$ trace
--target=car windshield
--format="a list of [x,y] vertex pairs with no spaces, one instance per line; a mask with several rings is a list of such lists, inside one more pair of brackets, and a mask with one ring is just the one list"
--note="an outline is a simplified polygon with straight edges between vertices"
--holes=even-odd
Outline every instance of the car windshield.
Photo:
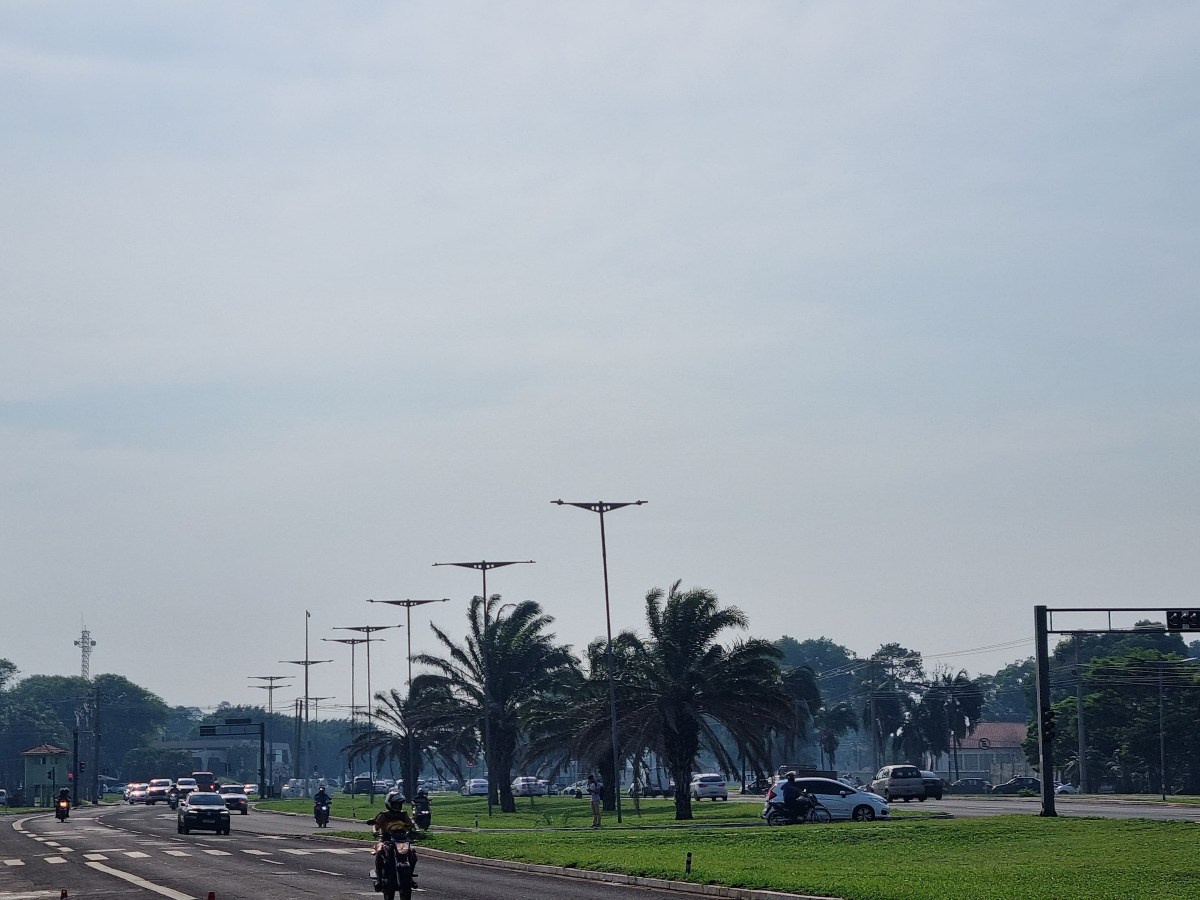
[[185,786],[196,786],[197,783],[195,779],[187,778],[182,778],[178,780],[178,785]]
[[213,794],[193,794],[189,800],[189,805],[196,806],[224,806],[224,802],[219,795]]
[[221,794],[240,794],[244,793],[244,789],[238,786],[232,785],[227,786],[223,786],[218,789]]

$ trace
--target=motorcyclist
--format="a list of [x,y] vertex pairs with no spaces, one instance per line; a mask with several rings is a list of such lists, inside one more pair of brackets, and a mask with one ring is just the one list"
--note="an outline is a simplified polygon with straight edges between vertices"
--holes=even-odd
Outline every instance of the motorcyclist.
[[786,779],[782,786],[780,791],[783,801],[783,806],[789,818],[796,820],[801,820],[807,812],[804,791],[801,785],[796,782],[796,771],[790,771],[785,775]]
[[324,784],[321,784],[313,798],[314,804],[314,816],[318,817],[319,824],[319,815],[318,811],[324,806],[327,811],[331,804],[331,797],[327,792]]
[[56,800],[56,814],[60,819],[65,819],[69,813],[71,801],[71,793],[69,788],[65,787],[59,790]]
[[[385,798],[385,807],[372,821],[373,831],[376,837],[382,839],[386,833],[391,833],[396,841],[402,841],[408,832],[415,832],[417,829],[410,815],[403,809],[408,800],[398,791],[392,789]],[[383,854],[377,852],[375,860],[376,880],[382,882]],[[409,858],[411,877],[416,880],[416,853],[410,849]]]
[[414,818],[420,828],[428,828],[431,820],[431,804],[426,789],[419,789],[413,804]]

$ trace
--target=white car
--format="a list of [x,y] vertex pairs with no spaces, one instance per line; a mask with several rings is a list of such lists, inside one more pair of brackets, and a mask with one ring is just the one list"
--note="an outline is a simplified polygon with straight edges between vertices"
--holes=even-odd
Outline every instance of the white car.
[[1069,783],[1064,783],[1056,785],[1055,790],[1055,794],[1078,794],[1079,790],[1077,787]]
[[728,801],[728,788],[722,775],[709,773],[694,775],[689,786],[689,792],[694,800],[708,799]]
[[[802,777],[795,780],[800,789],[810,793],[828,809],[832,819],[851,819],[855,821],[871,821],[875,819],[886,819],[890,817],[890,808],[883,798],[869,791],[856,789],[840,781],[818,777]],[[779,780],[768,792],[765,803],[781,802],[781,792],[786,780]]]
[[462,796],[487,796],[489,788],[487,779],[468,779],[460,789],[459,792]]
[[518,777],[513,779],[511,786],[511,791],[514,796],[545,796],[547,792],[546,784],[542,783],[535,777]]

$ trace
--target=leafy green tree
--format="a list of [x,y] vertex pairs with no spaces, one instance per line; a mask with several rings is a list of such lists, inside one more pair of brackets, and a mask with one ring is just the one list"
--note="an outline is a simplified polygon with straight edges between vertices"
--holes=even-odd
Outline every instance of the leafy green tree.
[[841,701],[829,706],[822,706],[814,717],[814,725],[823,765],[832,770],[837,770],[837,760],[836,755],[842,739],[851,730],[857,731],[860,726],[859,716],[849,702]]
[[[545,691],[551,691],[578,666],[569,646],[555,644],[555,635],[544,630],[554,621],[533,600],[504,605],[492,613],[500,598],[496,594],[486,606],[481,596],[472,597],[468,611],[468,634],[461,645],[436,626],[430,626],[448,657],[423,654],[415,660],[435,671],[422,675],[420,688],[445,697],[445,706],[429,713],[439,727],[466,735],[469,731],[482,738],[486,705],[491,738],[486,749],[489,789],[503,812],[516,812],[511,790],[511,779],[524,726],[523,709]],[[487,691],[485,703],[485,650]]]
[[678,581],[665,593],[657,587],[646,595],[646,618],[650,638],[639,646],[628,674],[626,707],[619,711],[635,746],[653,748],[665,762],[675,782],[675,819],[692,819],[689,786],[696,758],[703,747],[711,752],[725,772],[736,771],[736,763],[713,726],[718,722],[732,735],[750,763],[761,769],[769,764],[766,753],[772,724],[803,733],[804,721],[797,715],[794,701],[782,681],[779,664],[780,652],[772,643],[754,638],[725,646],[717,641],[725,630],[747,627],[746,616],[735,607],[721,608],[715,595],[699,587],[682,592]]
[[1030,658],[1008,664],[991,676],[982,676],[978,681],[984,693],[984,704],[981,714],[983,720],[991,722],[1028,722],[1036,705],[1036,679],[1034,659]]
[[136,747],[127,751],[122,762],[121,770],[125,778],[131,782],[146,782],[153,778],[177,778],[191,773],[193,761],[189,753],[183,750],[171,750],[158,747]]

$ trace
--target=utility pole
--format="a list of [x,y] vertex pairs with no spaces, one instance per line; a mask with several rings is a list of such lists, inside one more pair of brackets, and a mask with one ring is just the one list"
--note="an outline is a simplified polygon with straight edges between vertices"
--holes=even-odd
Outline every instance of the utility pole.
[[291,676],[270,675],[266,676],[249,676],[254,679],[265,680],[267,684],[257,685],[252,685],[253,688],[268,690],[267,743],[270,751],[266,764],[266,773],[260,773],[260,782],[265,777],[265,783],[260,783],[259,788],[259,796],[264,799],[272,797],[274,788],[273,767],[275,752],[273,745],[273,697],[275,690],[285,686],[276,683],[293,677]]
[[1082,676],[1082,671],[1080,663],[1080,635],[1076,634],[1073,640],[1075,655],[1076,689],[1077,735],[1078,785],[1079,793],[1088,793],[1087,750],[1083,697]]
[[625,502],[569,502],[559,499],[550,503],[561,506],[567,505],[599,513],[607,643],[606,650],[606,661],[610,711],[610,738],[612,746],[613,788],[618,823],[622,823],[621,784],[622,770],[618,745],[617,713],[614,674],[612,633],[604,513],[630,506],[640,506],[649,502],[644,500]]

